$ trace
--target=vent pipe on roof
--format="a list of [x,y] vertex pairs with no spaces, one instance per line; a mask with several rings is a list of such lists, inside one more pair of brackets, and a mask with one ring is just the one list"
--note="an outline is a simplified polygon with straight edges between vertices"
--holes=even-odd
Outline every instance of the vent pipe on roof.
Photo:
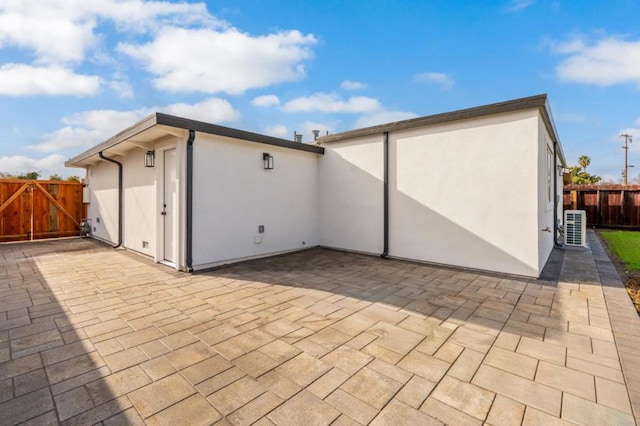
[[311,131],[314,136],[314,141],[318,139],[320,131],[318,130],[313,130]]
[[294,141],[297,142],[302,143],[303,139],[302,140],[303,136],[302,134],[298,134],[295,130],[294,133]]
[[118,240],[117,244],[113,248],[115,249],[121,247],[123,243],[123,170],[122,163],[110,158],[104,156],[102,150],[98,154],[100,158],[106,161],[116,164],[118,167]]

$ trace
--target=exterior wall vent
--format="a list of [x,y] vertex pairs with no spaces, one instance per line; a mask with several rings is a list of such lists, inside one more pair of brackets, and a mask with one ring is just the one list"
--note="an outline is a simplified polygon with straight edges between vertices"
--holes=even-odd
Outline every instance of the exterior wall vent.
[[564,213],[565,241],[565,246],[580,247],[586,247],[586,212],[583,210],[566,210]]

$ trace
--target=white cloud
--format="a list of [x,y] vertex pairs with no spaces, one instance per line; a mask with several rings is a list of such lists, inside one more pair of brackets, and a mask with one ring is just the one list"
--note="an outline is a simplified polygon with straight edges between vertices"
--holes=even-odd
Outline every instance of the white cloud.
[[28,145],[26,149],[42,152],[55,152],[72,148],[87,148],[104,140],[135,123],[147,115],[147,110],[126,111],[104,110],[93,110],[74,114],[62,120],[65,127],[45,135],[45,141],[36,145]]
[[559,79],[563,81],[604,86],[629,83],[634,83],[640,86],[640,40],[634,41],[629,41],[614,37],[609,37],[597,41],[590,45],[580,40],[574,40],[563,43],[552,44],[552,51],[569,56],[562,60],[555,70]]
[[279,98],[275,95],[263,95],[257,97],[252,100],[252,104],[255,106],[261,107],[265,107],[276,106],[280,104],[280,102]]
[[87,96],[96,94],[100,88],[101,80],[99,76],[94,76],[77,74],[70,70],[59,66],[47,66],[39,67],[22,64],[5,64],[0,67],[0,95],[18,96],[23,95],[68,95]]
[[119,44],[120,51],[143,63],[149,72],[155,74],[154,85],[160,89],[175,92],[195,92],[240,94],[249,89],[264,87],[278,83],[297,80],[305,76],[303,61],[313,56],[310,47],[316,43],[314,35],[304,35],[298,31],[288,31],[255,37],[231,28],[221,31],[209,28],[201,29],[189,29],[173,27],[164,27],[152,41],[141,45],[126,43]]
[[64,2],[57,2],[63,10],[57,10],[52,3],[27,1],[6,1],[0,7],[0,47],[4,45],[11,45],[20,48],[32,50],[40,62],[50,63],[55,62],[78,62],[83,61],[85,50],[94,43],[93,29],[96,20],[85,16],[77,16],[77,12],[64,9]]
[[388,111],[384,110],[386,111],[381,111],[370,114],[366,114],[362,116],[357,120],[355,124],[355,128],[361,128],[373,126],[381,124],[385,124],[393,122],[400,121],[417,117],[417,115],[411,112],[397,111]]
[[133,88],[129,82],[127,77],[121,73],[117,73],[112,80],[108,83],[109,87],[117,93],[122,98],[133,98],[134,94]]
[[535,3],[535,0],[510,0],[510,1],[507,7],[507,10],[514,12],[525,9],[531,6]]
[[218,98],[211,98],[199,103],[193,104],[175,103],[164,107],[154,108],[161,112],[186,118],[212,123],[233,122],[238,120],[240,116],[239,112],[235,110],[227,100]]
[[338,95],[331,93],[317,93],[310,96],[296,98],[287,102],[282,108],[288,112],[313,112],[336,113],[362,113],[376,111],[382,108],[378,100],[370,97],[360,96],[355,96],[345,100],[341,99]]
[[95,45],[96,41],[95,29],[100,21],[112,21],[118,30],[144,32],[168,24],[206,23],[210,25],[223,25],[208,14],[205,3],[175,3],[164,1],[127,0],[3,0],[0,4],[0,46],[9,45],[24,49],[32,50],[38,62],[53,63],[77,63],[83,60],[87,50]]
[[36,171],[40,172],[42,177],[47,177],[50,175],[55,173],[62,174],[64,169],[64,162],[66,159],[63,155],[57,154],[52,154],[48,156],[40,159],[31,158],[24,156],[4,156],[0,157],[0,171],[6,173],[17,174],[29,171]]
[[226,23],[217,19],[208,13],[206,3],[202,2],[198,3],[182,2],[156,1],[134,0],[103,0],[87,2],[83,0],[75,0],[85,3],[90,3],[87,7],[90,11],[115,22],[121,31],[135,31],[140,32],[158,29],[166,25],[182,25],[201,24],[213,27],[227,27]]
[[195,104],[176,103],[164,106],[145,108],[129,111],[103,110],[95,110],[82,112],[71,115],[63,120],[64,127],[46,135],[42,143],[27,146],[26,149],[42,152],[55,152],[72,148],[87,148],[105,140],[156,111],[201,121],[218,123],[238,121],[239,114],[227,100],[216,98],[211,98]]
[[348,90],[360,90],[364,89],[368,86],[367,85],[363,83],[355,81],[346,80],[341,83],[340,87],[343,89]]
[[286,125],[279,124],[277,125],[269,126],[264,129],[264,134],[280,138],[287,139],[292,138],[292,134],[288,134],[290,133]]
[[434,72],[427,72],[414,75],[414,81],[425,81],[437,84],[444,90],[448,90],[452,88],[455,83],[453,79],[450,75],[444,73]]

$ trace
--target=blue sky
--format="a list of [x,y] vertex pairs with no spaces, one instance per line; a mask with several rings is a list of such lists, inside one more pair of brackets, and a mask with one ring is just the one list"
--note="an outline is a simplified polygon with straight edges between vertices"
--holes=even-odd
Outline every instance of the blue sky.
[[590,172],[619,182],[623,165],[622,132],[638,137],[630,148],[631,179],[640,175],[640,79],[640,2],[628,0],[596,1],[499,0],[493,1],[248,1],[43,0],[0,0],[0,172],[40,171],[43,176],[81,174],[81,170],[64,168],[64,160],[102,141],[153,112],[158,111],[291,139],[297,130],[310,142],[312,129],[334,132],[544,93],[548,94],[563,147],[570,165],[582,154],[591,156]]

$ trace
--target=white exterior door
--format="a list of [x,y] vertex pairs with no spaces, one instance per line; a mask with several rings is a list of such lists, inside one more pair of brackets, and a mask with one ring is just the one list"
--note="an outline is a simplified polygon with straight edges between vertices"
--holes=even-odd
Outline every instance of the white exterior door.
[[163,151],[163,199],[162,203],[163,231],[163,260],[175,264],[176,257],[175,218],[175,208],[177,205],[177,181],[176,158],[176,148]]

